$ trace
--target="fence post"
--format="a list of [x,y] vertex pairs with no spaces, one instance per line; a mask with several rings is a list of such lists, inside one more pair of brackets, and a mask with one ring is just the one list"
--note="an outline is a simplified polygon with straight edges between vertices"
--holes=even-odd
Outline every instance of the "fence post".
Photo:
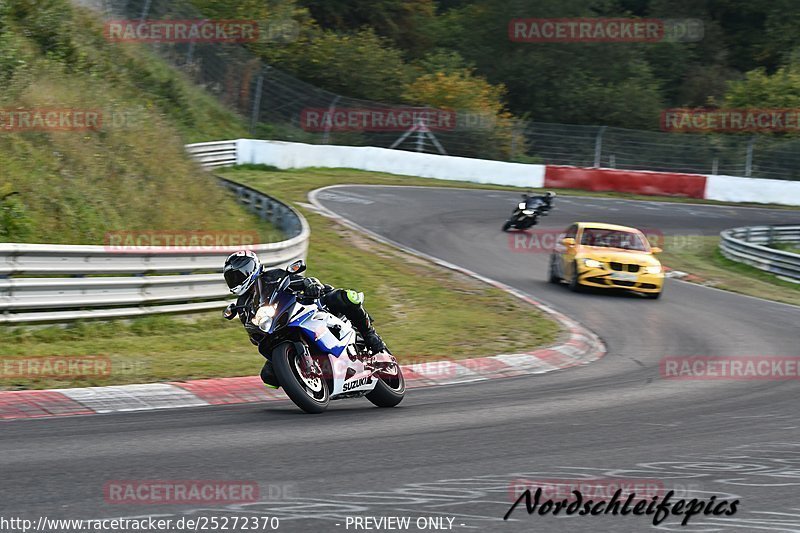
[[254,136],[257,124],[260,117],[260,111],[264,74],[259,74],[256,85],[255,96],[253,100],[253,104],[251,116],[250,134]]
[[752,166],[754,145],[756,138],[755,136],[752,136],[749,141],[747,147],[746,159],[745,166],[745,177],[751,177],[752,173]]
[[600,168],[602,148],[602,138],[603,134],[607,127],[608,126],[602,126],[599,130],[596,137],[595,144],[595,149],[594,168]]
[[326,123],[323,138],[323,144],[329,144],[330,129],[333,119],[333,112],[334,114],[336,104],[341,97],[341,95],[337,95],[331,103],[328,111],[329,115],[328,119],[329,119]]
[[140,21],[142,21],[146,20],[147,16],[148,16],[151,4],[151,0],[147,0],[144,6],[140,17]]
[[712,162],[712,166],[711,173],[713,175],[717,175],[718,173],[718,166],[719,162],[718,158],[715,157]]

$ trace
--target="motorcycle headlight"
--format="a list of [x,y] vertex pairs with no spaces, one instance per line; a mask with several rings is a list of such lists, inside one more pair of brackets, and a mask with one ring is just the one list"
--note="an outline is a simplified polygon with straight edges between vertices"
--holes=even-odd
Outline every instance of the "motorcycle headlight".
[[650,274],[657,274],[661,273],[662,269],[663,268],[659,265],[652,265],[650,266],[646,266],[644,269],[645,273]]
[[526,206],[526,203],[524,202],[522,202],[518,204],[518,208],[522,210],[524,210]]
[[601,268],[603,267],[603,263],[599,261],[592,259],[584,259],[583,261],[585,266],[591,268]]
[[535,211],[533,210],[526,210],[528,209],[521,211],[526,215],[533,215]]
[[275,315],[276,311],[276,307],[273,305],[265,305],[258,310],[252,320],[252,323],[261,329],[262,331],[267,332],[272,324],[272,319]]

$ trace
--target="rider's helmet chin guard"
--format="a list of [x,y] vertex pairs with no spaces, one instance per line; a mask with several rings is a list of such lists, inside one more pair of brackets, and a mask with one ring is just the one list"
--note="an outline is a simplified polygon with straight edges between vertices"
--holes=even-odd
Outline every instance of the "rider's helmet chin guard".
[[252,287],[262,270],[262,266],[258,257],[253,251],[248,250],[244,250],[233,253],[226,259],[223,271],[224,277],[230,291],[235,295],[240,296],[246,292]]

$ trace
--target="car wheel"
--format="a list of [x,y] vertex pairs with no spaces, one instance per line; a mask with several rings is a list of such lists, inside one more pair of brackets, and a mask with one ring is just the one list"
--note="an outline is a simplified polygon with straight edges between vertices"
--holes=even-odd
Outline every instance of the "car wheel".
[[556,257],[551,255],[550,264],[549,262],[548,281],[550,283],[557,284],[561,282],[561,278],[557,275],[555,267]]
[[569,282],[569,289],[574,292],[581,292],[583,288],[579,282],[578,277],[578,267],[577,262],[574,265],[573,274]]
[[662,290],[656,293],[646,293],[645,296],[646,298],[651,299],[659,299],[663,291],[663,288]]

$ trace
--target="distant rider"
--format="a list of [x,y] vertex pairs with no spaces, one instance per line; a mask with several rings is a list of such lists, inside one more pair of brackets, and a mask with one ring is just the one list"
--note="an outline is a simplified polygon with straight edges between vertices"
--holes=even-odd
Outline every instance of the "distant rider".
[[545,212],[552,208],[552,201],[556,194],[556,193],[548,191],[542,195],[538,195],[525,193],[522,196],[526,205],[526,209],[538,209],[543,208]]
[[[263,286],[274,284],[287,274],[283,269],[263,269],[259,259],[254,252],[248,250],[234,253],[227,258],[223,270],[224,278],[231,292],[238,296],[237,302],[228,306],[222,314],[226,319],[231,320],[238,314],[253,344],[259,346],[265,335],[251,321],[256,311],[252,301],[257,295],[257,279],[260,278]],[[345,316],[362,336],[368,349],[374,354],[386,350],[386,346],[372,326],[370,317],[362,306],[363,294],[352,290],[336,289],[330,285],[324,285],[315,277],[305,277],[299,274],[291,274],[292,285],[303,287],[297,291],[300,300],[317,300],[333,314]],[[270,362],[268,359],[260,375],[266,385],[277,389],[278,383]],[[240,312],[237,308],[245,311]]]

